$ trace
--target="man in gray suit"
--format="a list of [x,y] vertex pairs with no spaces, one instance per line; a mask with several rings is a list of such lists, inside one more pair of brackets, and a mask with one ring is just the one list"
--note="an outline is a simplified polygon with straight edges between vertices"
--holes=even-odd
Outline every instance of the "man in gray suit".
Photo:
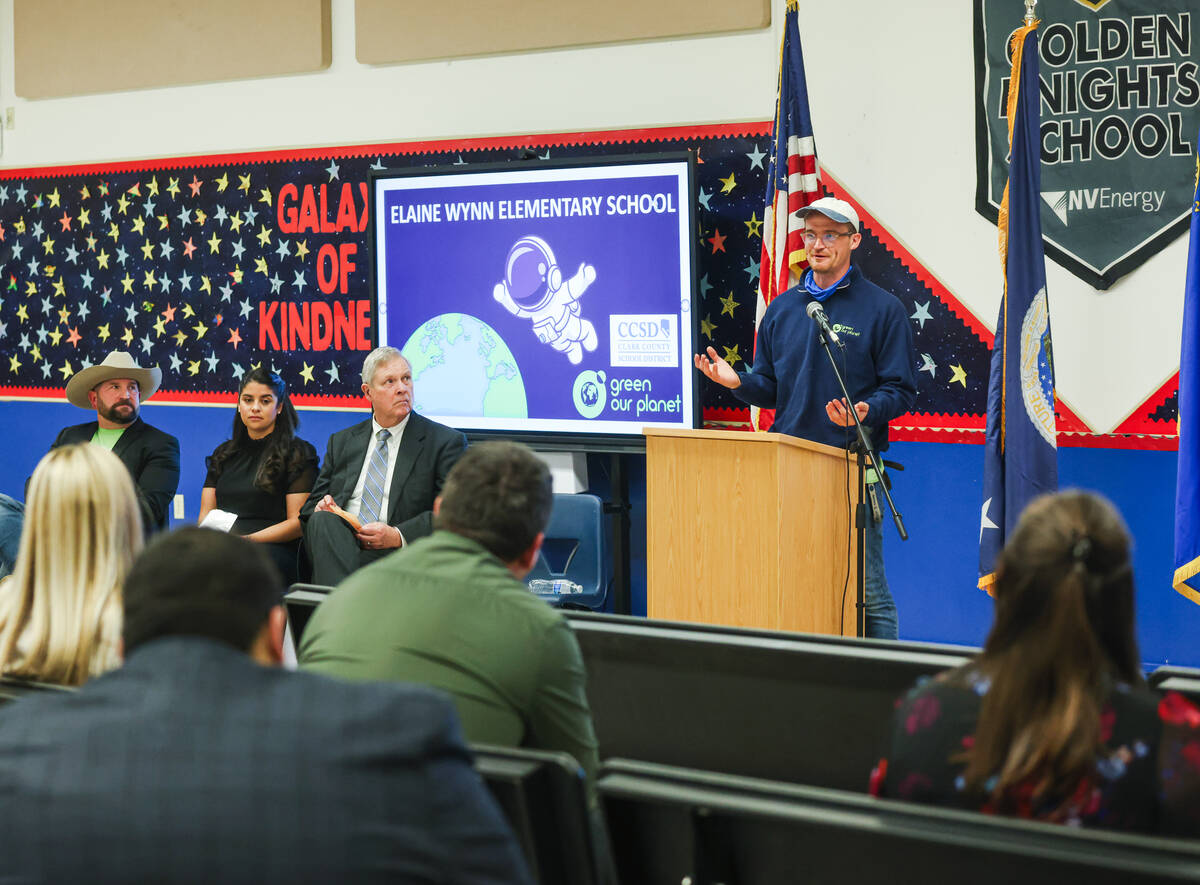
[[397,349],[383,345],[366,356],[362,373],[362,391],[372,408],[372,418],[331,435],[317,480],[300,513],[314,583],[334,586],[355,570],[432,531],[432,507],[452,466],[467,447],[464,434],[414,413],[412,367]]
[[278,574],[259,545],[206,529],[186,528],[153,541],[131,570],[125,586],[125,666],[74,691],[21,699],[0,714],[0,801],[5,823],[0,829],[0,880],[30,882],[320,882],[347,881],[458,882],[528,882],[517,847],[498,809],[473,769],[450,702],[437,692],[411,685],[339,683],[321,676],[279,670],[284,619]]

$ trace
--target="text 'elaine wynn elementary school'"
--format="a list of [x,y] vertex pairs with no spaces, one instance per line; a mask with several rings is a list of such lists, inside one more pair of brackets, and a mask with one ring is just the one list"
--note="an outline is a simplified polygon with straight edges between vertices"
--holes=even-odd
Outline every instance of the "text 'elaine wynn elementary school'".
[[675,214],[678,210],[675,193],[643,193],[601,196],[548,197],[529,199],[514,199],[422,202],[389,206],[388,219],[389,224],[422,224],[450,222],[565,218],[610,216]]

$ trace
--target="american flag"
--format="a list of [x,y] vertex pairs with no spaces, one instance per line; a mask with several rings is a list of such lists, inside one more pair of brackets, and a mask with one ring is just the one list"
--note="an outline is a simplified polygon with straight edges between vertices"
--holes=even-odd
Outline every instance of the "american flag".
[[[799,276],[808,266],[803,240],[804,222],[796,213],[822,195],[809,107],[798,23],[797,0],[788,0],[782,44],[772,152],[768,176],[755,322],[756,342],[758,327],[769,303],[797,282]],[[753,409],[751,425],[760,430],[767,430],[774,421],[774,411]]]

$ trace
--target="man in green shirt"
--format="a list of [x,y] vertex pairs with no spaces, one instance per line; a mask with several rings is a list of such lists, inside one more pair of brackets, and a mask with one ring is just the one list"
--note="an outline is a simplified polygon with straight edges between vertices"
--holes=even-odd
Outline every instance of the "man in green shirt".
[[592,781],[598,764],[597,745],[585,691],[586,676],[578,643],[562,615],[529,592],[523,581],[538,556],[553,499],[549,470],[527,447],[507,442],[489,442],[470,447],[449,473],[441,496],[434,501],[434,533],[350,575],[315,612],[305,631],[299,654],[301,667],[331,675],[364,680],[398,680],[432,685],[453,696],[468,741],[564,751],[579,761]]

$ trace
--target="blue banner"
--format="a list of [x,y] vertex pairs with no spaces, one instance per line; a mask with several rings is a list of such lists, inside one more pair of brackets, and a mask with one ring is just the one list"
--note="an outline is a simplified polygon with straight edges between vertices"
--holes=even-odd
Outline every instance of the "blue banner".
[[1179,444],[1175,520],[1175,555],[1174,588],[1193,602],[1200,604],[1200,489],[1200,405],[1197,400],[1200,383],[1200,148],[1196,156],[1196,176],[1193,193],[1188,261],[1184,297],[1184,308],[1179,380]]
[[1010,136],[1010,174],[1000,211],[1001,251],[1005,276],[1005,288],[995,332],[989,384],[980,537],[980,588],[992,590],[995,559],[1030,499],[1057,488],[1057,460],[1053,364],[1040,215],[1039,82],[1038,36],[1035,22],[1014,33],[1012,76],[1007,108]]

